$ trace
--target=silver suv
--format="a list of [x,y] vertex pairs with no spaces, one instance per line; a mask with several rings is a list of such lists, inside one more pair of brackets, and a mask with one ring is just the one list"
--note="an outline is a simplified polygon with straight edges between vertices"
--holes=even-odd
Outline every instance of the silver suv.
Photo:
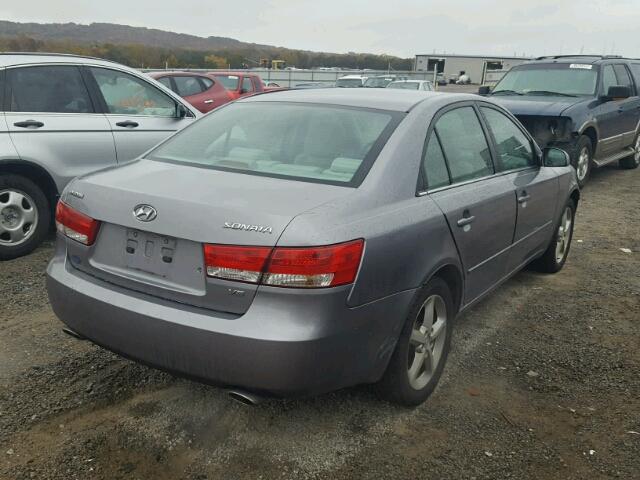
[[169,135],[187,125],[200,114],[173,92],[146,76],[120,64],[94,58],[56,54],[0,53],[0,260],[15,258],[28,253],[38,246],[51,226],[52,212],[59,194],[72,178],[103,168],[121,164],[137,157]]

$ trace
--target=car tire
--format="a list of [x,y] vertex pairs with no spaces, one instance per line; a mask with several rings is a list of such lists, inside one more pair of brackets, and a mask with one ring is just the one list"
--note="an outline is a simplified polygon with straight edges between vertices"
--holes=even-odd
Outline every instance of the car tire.
[[576,145],[576,152],[575,157],[572,162],[572,165],[575,169],[578,182],[580,188],[583,188],[589,178],[593,162],[593,146],[590,138],[583,134],[579,139]]
[[570,199],[566,204],[560,217],[555,227],[553,236],[547,249],[543,255],[538,259],[534,261],[532,266],[537,270],[544,273],[556,273],[562,269],[568,256],[573,235],[575,220],[576,205],[574,201]]
[[[450,348],[455,310],[451,291],[446,282],[437,277],[429,281],[419,292],[405,321],[394,351],[384,374],[378,385],[378,391],[382,397],[394,403],[406,406],[415,406],[424,402],[434,390],[442,374]],[[427,325],[433,319],[431,326]]]
[[634,169],[640,166],[640,133],[636,138],[633,145],[634,153],[626,158],[619,160],[619,166],[624,169]]
[[41,244],[47,233],[51,222],[51,211],[49,202],[42,190],[31,180],[20,175],[10,174],[0,174],[0,260],[10,260],[28,254]]

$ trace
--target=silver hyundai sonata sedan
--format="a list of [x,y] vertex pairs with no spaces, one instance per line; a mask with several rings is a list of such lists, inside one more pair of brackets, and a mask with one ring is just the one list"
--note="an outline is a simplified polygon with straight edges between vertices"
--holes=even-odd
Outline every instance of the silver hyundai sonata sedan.
[[66,189],[57,208],[58,249],[47,270],[49,296],[55,312],[71,332],[122,355],[153,366],[241,392],[282,396],[316,394],[360,383],[378,383],[384,396],[403,405],[419,405],[434,390],[446,362],[455,317],[529,263],[546,272],[560,271],[568,255],[579,196],[575,174],[564,151],[552,149],[541,152],[523,127],[505,109],[479,96],[391,90],[331,89],[278,92],[247,98],[216,110],[129,164],[78,177]]

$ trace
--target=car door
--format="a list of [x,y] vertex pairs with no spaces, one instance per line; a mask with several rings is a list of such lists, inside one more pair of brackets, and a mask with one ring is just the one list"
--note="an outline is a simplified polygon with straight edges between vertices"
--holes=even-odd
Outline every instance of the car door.
[[618,80],[613,65],[604,65],[602,68],[600,85],[599,104],[594,110],[594,115],[598,124],[599,134],[598,148],[596,154],[596,158],[602,159],[616,152],[621,148],[622,138],[622,134],[624,130],[624,123],[621,112],[617,101],[610,100],[605,98],[610,86],[618,86]]
[[6,73],[5,117],[10,137],[21,160],[41,165],[53,175],[59,191],[74,177],[102,168],[116,164],[116,151],[109,123],[102,113],[98,112],[78,66],[57,64],[7,68]]
[[213,100],[203,93],[206,90],[204,85],[197,76],[177,75],[172,77],[176,87],[175,91],[182,97],[201,112],[204,113],[210,111]]
[[490,146],[476,110],[472,104],[466,104],[445,111],[436,119],[425,150],[424,168],[429,194],[443,212],[458,249],[465,272],[465,303],[471,302],[493,287],[506,275],[509,250],[512,244],[516,218],[515,200],[512,186],[503,176],[495,176]]
[[542,167],[540,159],[531,139],[510,117],[492,105],[481,103],[480,110],[489,130],[496,154],[496,172],[505,174],[505,178],[510,182],[516,202],[517,218],[512,247],[507,266],[507,272],[513,272],[521,268],[539,253],[545,250],[552,235],[554,215],[559,188],[557,175],[553,169]]
[[95,89],[100,97],[101,106],[109,123],[114,136],[118,161],[127,161],[137,157],[175,132],[192,122],[195,117],[189,112],[184,118],[177,115],[178,101],[167,94],[146,80],[124,71],[102,67],[89,67],[89,72]]
[[631,145],[635,140],[636,132],[640,118],[640,99],[636,87],[631,79],[630,73],[625,64],[615,64],[613,67],[618,81],[618,85],[629,87],[631,94],[629,98],[620,100],[616,102],[621,116],[622,133],[620,148],[625,148]]

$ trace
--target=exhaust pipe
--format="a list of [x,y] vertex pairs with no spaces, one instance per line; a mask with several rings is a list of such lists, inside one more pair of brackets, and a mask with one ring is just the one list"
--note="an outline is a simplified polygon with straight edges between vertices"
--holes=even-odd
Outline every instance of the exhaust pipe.
[[79,340],[86,340],[86,338],[77,332],[68,327],[63,327],[62,330],[64,333]]
[[228,390],[227,393],[229,397],[238,402],[244,405],[248,405],[253,406],[257,405],[262,402],[262,397],[252,393],[242,390],[235,389],[233,390]]

